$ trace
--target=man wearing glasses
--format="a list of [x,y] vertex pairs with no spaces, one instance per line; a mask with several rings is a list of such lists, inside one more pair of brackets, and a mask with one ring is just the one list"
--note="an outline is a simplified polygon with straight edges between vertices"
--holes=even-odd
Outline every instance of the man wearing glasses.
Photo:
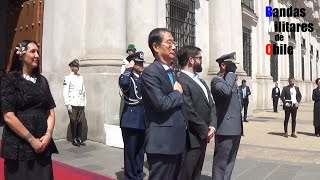
[[182,155],[185,149],[186,143],[186,121],[182,113],[183,93],[181,85],[177,82],[173,72],[170,68],[170,65],[174,58],[176,49],[173,36],[171,34],[166,28],[156,28],[150,32],[148,40],[149,47],[155,57],[155,61],[145,68],[144,72],[142,75],[142,84],[143,100],[145,108],[146,118],[146,127],[145,151],[147,155],[147,160],[149,167],[149,180],[177,180],[181,166]]
[[182,69],[179,78],[179,82],[181,83],[183,90],[183,96],[184,102],[182,106],[183,112],[188,123],[188,131],[189,141],[187,141],[187,152],[183,164],[180,180],[200,180],[207,145],[213,137],[215,128],[217,123],[215,106],[207,84],[201,78],[200,80],[198,73],[202,72],[202,62],[201,49],[194,46],[184,46],[179,51],[177,56],[179,64]]

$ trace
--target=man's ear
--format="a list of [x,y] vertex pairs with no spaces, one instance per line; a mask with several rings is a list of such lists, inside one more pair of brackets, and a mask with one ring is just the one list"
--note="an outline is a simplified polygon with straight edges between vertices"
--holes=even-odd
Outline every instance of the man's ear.
[[153,50],[156,52],[158,52],[159,47],[160,47],[157,43],[153,43],[152,46]]
[[195,60],[191,57],[189,57],[188,60],[188,62],[186,63],[194,65],[195,64]]

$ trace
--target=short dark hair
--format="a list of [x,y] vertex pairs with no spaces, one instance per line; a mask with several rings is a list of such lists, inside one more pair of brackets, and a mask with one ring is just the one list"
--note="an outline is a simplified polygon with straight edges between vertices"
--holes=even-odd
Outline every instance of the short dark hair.
[[163,34],[161,34],[167,32],[171,33],[168,29],[164,28],[155,28],[157,29],[153,29],[150,33],[148,37],[148,44],[151,51],[154,56],[155,54],[155,52],[152,45],[154,44],[152,43],[161,44],[163,39]]
[[200,53],[201,51],[202,50],[198,47],[194,46],[184,46],[178,51],[177,56],[178,62],[181,67],[183,67],[187,65],[188,60],[190,57],[194,57]]
[[320,78],[317,78],[315,81],[316,84],[318,84],[318,82],[320,79]]
[[244,79],[243,78],[242,83],[245,83],[247,81]]
[[291,80],[295,80],[295,78],[294,77],[290,77],[289,76],[288,81]]

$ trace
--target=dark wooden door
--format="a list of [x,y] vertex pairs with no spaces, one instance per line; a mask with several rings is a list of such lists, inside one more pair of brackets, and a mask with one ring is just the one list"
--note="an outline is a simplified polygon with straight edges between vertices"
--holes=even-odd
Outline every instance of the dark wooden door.
[[4,8],[1,9],[2,13],[6,15],[6,18],[4,18],[5,34],[4,38],[1,39],[1,41],[4,45],[6,49],[6,53],[0,58],[5,60],[4,68],[9,72],[12,62],[13,52],[18,42],[26,39],[36,41],[39,45],[41,54],[42,37],[44,0],[6,0]]

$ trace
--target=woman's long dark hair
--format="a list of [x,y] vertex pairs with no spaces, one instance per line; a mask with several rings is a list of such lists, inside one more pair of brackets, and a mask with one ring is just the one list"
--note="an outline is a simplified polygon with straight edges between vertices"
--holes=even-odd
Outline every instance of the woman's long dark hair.
[[[12,64],[9,72],[19,75],[22,75],[23,63],[22,59],[21,61],[20,58],[20,54],[17,54],[17,49],[15,49],[12,58]],[[28,46],[31,43],[33,43],[37,45],[38,46],[37,42],[30,40],[24,40],[20,42],[19,42],[16,47],[21,47],[19,46],[25,47],[26,52],[28,49],[27,45]],[[39,65],[37,68],[33,69],[32,75],[38,78],[40,75],[40,70]],[[21,55],[24,56],[21,58],[24,58],[25,54]]]

